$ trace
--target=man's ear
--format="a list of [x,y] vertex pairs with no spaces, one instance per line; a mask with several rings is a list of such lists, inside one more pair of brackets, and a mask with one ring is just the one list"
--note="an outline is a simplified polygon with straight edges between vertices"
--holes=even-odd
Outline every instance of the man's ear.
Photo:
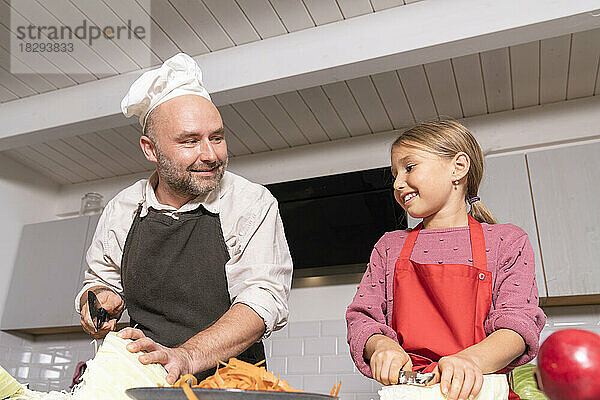
[[147,160],[152,162],[157,163],[156,149],[154,143],[148,136],[144,135],[143,134],[140,138],[140,145],[143,152]]
[[459,152],[454,156],[453,161],[453,166],[452,179],[453,181],[460,180],[467,175],[470,168],[470,159],[467,154],[463,152]]

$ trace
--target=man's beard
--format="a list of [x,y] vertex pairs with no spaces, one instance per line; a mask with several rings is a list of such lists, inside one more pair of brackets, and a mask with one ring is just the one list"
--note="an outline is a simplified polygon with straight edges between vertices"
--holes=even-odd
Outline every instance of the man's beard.
[[[176,165],[158,149],[156,145],[157,168],[160,179],[163,179],[171,192],[181,196],[193,196],[206,195],[216,188],[220,182],[224,174],[228,161],[227,157],[224,162],[219,160],[212,164],[196,164],[189,166],[184,170]],[[195,175],[194,171],[202,171],[216,169],[216,173],[211,177],[203,177]]]

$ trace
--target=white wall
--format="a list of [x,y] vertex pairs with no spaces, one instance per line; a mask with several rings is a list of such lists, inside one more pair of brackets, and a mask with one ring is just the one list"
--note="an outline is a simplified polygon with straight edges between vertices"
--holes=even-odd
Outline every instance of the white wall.
[[58,200],[59,186],[38,173],[12,159],[0,154],[0,208],[1,212],[0,229],[0,283],[0,316],[3,309],[14,262],[22,228],[26,224],[56,219],[56,205]]

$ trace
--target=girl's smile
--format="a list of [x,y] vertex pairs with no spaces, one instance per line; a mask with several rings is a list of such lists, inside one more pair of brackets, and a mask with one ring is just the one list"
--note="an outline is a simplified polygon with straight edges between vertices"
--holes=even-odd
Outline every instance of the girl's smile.
[[404,204],[406,204],[411,200],[417,196],[418,196],[418,193],[416,192],[411,192],[401,196],[403,197]]

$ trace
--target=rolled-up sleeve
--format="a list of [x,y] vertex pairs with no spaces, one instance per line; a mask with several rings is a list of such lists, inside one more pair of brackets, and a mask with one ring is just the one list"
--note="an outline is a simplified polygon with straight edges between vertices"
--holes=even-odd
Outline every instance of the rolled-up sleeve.
[[386,291],[386,259],[384,237],[376,245],[372,251],[369,263],[352,302],[349,306],[346,313],[347,329],[347,338],[350,349],[351,356],[360,372],[366,376],[372,378],[372,373],[369,363],[364,357],[364,351],[366,343],[370,337],[376,334],[382,334],[397,341],[397,336],[393,329],[386,324],[386,316],[389,311]]
[[535,260],[534,253],[527,234],[519,228],[513,238],[509,236],[502,239],[505,244],[499,248],[498,267],[495,289],[495,298],[492,309],[485,322],[485,330],[487,335],[499,329],[510,329],[521,335],[526,345],[526,351],[510,363],[508,368],[513,368],[531,361],[537,355],[539,348],[539,337],[547,318],[539,306],[538,291],[535,276]]
[[243,217],[238,221],[239,229],[237,234],[234,254],[226,266],[226,270],[232,304],[241,303],[248,305],[262,318],[265,324],[265,332],[263,338],[268,337],[272,331],[280,329],[287,323],[288,313],[288,300],[290,291],[293,267],[291,258],[276,200],[266,189],[257,200],[243,213]]
[[[121,249],[115,248],[117,240],[110,236],[115,234],[110,229],[108,225],[113,208],[113,203],[109,202],[105,208],[100,218],[90,246],[86,255],[86,260],[88,267],[84,275],[83,287],[77,295],[75,299],[75,309],[80,314],[80,298],[90,287],[99,286],[104,286],[121,295],[123,291],[120,273],[120,261]],[[114,261],[116,259],[120,260],[118,264]]]

